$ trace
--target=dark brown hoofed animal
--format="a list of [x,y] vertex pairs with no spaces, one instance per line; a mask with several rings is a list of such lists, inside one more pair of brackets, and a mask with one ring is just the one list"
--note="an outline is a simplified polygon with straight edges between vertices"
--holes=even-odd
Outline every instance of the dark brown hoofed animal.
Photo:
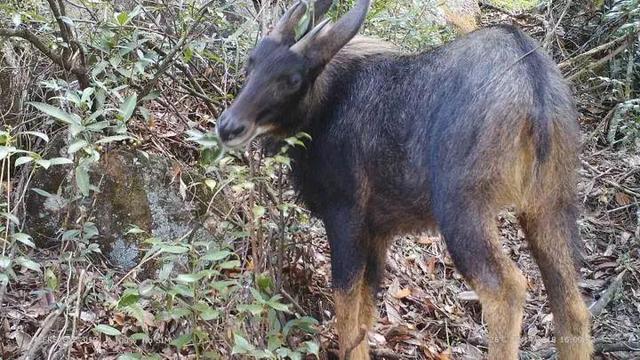
[[[247,82],[237,98],[219,119],[218,132],[221,142],[230,147],[244,146],[260,133],[286,137],[303,130],[312,136],[306,147],[292,150],[293,176],[308,207],[324,221],[331,250],[332,273],[341,358],[369,359],[366,331],[374,322],[375,292],[384,273],[386,251],[394,235],[436,227],[442,234],[456,266],[479,296],[488,328],[490,360],[517,359],[526,287],[525,278],[501,248],[495,220],[498,211],[507,206],[515,206],[534,257],[540,267],[554,317],[556,341],[560,359],[588,359],[592,351],[589,313],[578,290],[574,261],[581,244],[576,223],[575,187],[579,134],[571,92],[554,63],[532,39],[513,26],[498,26],[481,29],[433,50],[408,55],[381,41],[355,36],[365,18],[371,0],[358,0],[353,8],[333,24],[325,20],[309,30],[297,42],[293,32],[307,8],[301,1],[288,10],[272,31],[254,49],[247,64]],[[326,12],[332,0],[317,0],[314,7],[316,21]]]

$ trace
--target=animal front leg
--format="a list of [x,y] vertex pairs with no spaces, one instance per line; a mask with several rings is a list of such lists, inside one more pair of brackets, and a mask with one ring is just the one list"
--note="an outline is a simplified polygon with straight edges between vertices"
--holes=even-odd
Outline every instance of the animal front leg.
[[363,281],[361,274],[349,289],[342,289],[336,288],[334,291],[334,299],[336,315],[336,326],[339,338],[341,360],[358,360],[369,359],[369,351],[367,339],[367,332],[370,324],[363,322],[363,311],[369,311],[365,308],[370,306],[369,302],[363,296]]
[[[362,222],[358,215],[360,213],[350,206],[342,206],[330,209],[323,217],[331,250],[332,281],[333,285],[336,320],[336,328],[338,335],[340,348],[339,352],[341,360],[369,360],[367,339],[366,335],[370,324],[369,310],[371,301],[363,297],[363,287],[367,287],[365,277],[368,239],[363,231]],[[367,310],[363,315],[362,310]]]

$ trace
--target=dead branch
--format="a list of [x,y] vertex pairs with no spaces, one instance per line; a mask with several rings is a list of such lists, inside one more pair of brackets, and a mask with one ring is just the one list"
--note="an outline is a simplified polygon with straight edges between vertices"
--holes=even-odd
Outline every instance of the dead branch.
[[139,105],[143,98],[151,92],[158,81],[170,67],[176,54],[181,50],[192,33],[201,22],[204,16],[206,9],[214,2],[219,0],[210,0],[201,7],[194,22],[179,40],[167,54],[157,67],[157,71],[152,78],[144,87],[138,98]]
[[623,35],[608,42],[578,55],[563,62],[558,65],[561,70],[570,66],[583,59],[588,58],[592,56],[600,53],[615,46],[616,45],[640,32],[640,28],[631,33]]
[[69,28],[62,18],[64,11],[63,7],[59,8],[58,6],[62,6],[62,2],[56,3],[56,0],[47,0],[50,8],[52,12],[60,30],[62,39],[70,46],[71,44],[71,34]]
[[595,62],[590,64],[579,71],[572,75],[567,77],[567,80],[571,81],[575,79],[585,73],[592,70],[596,69],[605,64],[627,48],[632,42],[628,39],[618,47],[602,58]]
[[31,360],[36,358],[37,353],[43,345],[44,341],[46,340],[47,336],[54,324],[58,317],[64,312],[65,308],[64,306],[60,306],[60,307],[46,317],[40,329],[36,333],[28,345],[28,349],[27,353],[23,356],[22,360]]
[[16,30],[0,28],[0,37],[8,37],[6,38],[14,37],[21,38],[27,41],[37,49],[54,63],[63,69],[72,73],[78,80],[81,90],[90,86],[90,80],[88,70],[83,66],[78,64],[69,57],[65,58],[60,54],[55,53],[34,34],[30,31],[26,29],[14,29]]
[[594,344],[594,349],[596,353],[604,353],[624,351],[627,352],[640,352],[640,342],[621,342],[617,343],[598,343]]
[[609,286],[603,293],[599,300],[593,303],[589,308],[590,311],[593,317],[598,316],[606,307],[621,287],[625,276],[627,272],[626,269],[615,278]]

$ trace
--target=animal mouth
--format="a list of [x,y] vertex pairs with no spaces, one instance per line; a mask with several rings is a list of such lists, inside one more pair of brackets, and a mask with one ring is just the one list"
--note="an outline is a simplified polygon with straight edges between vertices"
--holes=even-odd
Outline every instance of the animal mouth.
[[273,126],[258,126],[253,123],[249,124],[246,128],[242,133],[231,139],[226,141],[222,141],[222,145],[229,149],[238,149],[246,147],[252,140],[259,136],[269,132],[273,129]]

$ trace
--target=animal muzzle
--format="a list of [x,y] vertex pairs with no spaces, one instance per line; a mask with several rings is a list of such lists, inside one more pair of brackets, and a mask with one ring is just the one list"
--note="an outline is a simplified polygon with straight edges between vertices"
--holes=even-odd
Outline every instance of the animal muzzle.
[[234,116],[226,111],[225,110],[218,120],[217,133],[223,145],[230,148],[236,148],[244,146],[250,142],[256,135],[256,123]]

